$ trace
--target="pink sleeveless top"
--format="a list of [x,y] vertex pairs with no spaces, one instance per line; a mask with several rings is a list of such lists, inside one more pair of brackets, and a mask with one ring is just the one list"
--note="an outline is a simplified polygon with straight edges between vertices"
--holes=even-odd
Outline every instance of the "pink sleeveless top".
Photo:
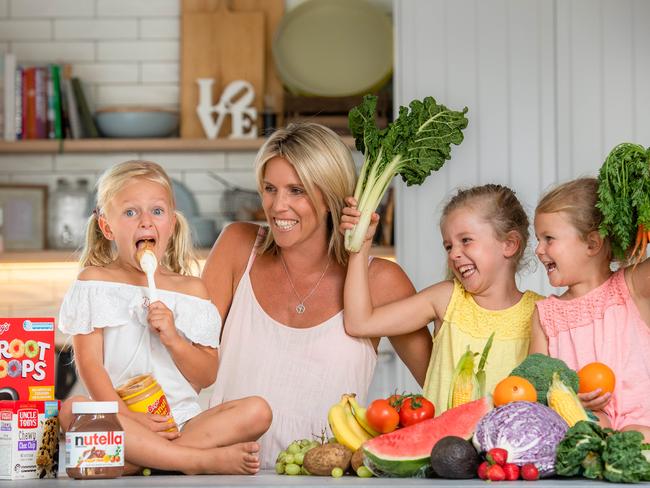
[[225,323],[220,350],[220,363],[216,382],[210,402],[210,406],[252,395],[262,396],[270,405],[273,413],[272,425],[260,440],[262,468],[273,468],[278,454],[294,440],[306,438],[313,439],[312,434],[319,435],[324,428],[330,436],[327,418],[329,408],[339,401],[342,393],[355,392],[364,405],[376,363],[376,353],[370,340],[351,337],[345,333],[342,310],[321,324],[304,329],[292,328],[272,319],[257,302],[250,278],[250,272],[263,231],[261,230],[251,254],[245,271],[238,285]]
[[607,364],[616,374],[616,385],[612,398],[605,408],[613,428],[618,429],[632,424],[650,425],[650,403],[647,398],[650,387],[650,328],[643,320],[626,284],[623,270],[619,270],[600,286],[581,297],[570,300],[562,300],[555,296],[537,302],[541,325],[548,338],[550,356],[562,359],[571,368],[577,370],[588,363],[596,361]]

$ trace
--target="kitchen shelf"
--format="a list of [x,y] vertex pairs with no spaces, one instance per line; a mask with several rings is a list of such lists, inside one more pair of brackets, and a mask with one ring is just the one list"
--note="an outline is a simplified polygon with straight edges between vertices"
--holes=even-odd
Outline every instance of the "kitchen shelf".
[[[226,151],[257,151],[267,139],[263,138],[249,139],[230,139],[224,138],[212,139],[185,139],[177,138],[133,139],[98,138],[94,139],[33,140],[7,141],[0,141],[0,154],[45,154],[70,153],[121,152],[203,152]],[[354,141],[352,137],[342,137],[343,141],[352,149],[354,148]]]
[[[79,253],[73,250],[43,250],[39,251],[9,251],[0,253],[0,265],[5,264],[29,264],[52,263],[61,263],[74,262],[78,261]],[[394,260],[394,248],[391,246],[373,246],[371,249],[371,255]],[[197,255],[200,260],[204,260],[211,249],[205,248],[197,249]]]

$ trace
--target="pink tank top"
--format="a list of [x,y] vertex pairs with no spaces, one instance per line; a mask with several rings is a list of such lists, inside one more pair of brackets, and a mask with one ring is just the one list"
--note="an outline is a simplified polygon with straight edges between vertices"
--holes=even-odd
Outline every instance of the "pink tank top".
[[220,350],[220,365],[210,405],[214,406],[227,401],[253,395],[261,396],[270,404],[273,414],[273,422],[266,434],[260,439],[262,468],[273,468],[278,454],[296,439],[312,439],[312,434],[320,434],[324,428],[328,433],[327,414],[330,406],[339,401],[342,393],[356,392],[361,404],[365,404],[376,363],[376,353],[370,340],[351,337],[345,333],[342,310],[321,324],[304,329],[289,327],[271,318],[262,308],[255,297],[250,278],[250,271],[256,255],[255,251],[260,242],[261,231],[252,251],[245,271],[238,285],[225,323]]
[[616,384],[613,397],[604,409],[615,430],[633,424],[650,425],[650,403],[647,398],[650,387],[650,328],[643,320],[627,286],[623,270],[619,270],[600,286],[581,297],[570,300],[562,300],[555,296],[537,302],[541,325],[548,338],[550,356],[562,359],[571,368],[577,370],[588,363],[596,361],[607,364],[616,374]]

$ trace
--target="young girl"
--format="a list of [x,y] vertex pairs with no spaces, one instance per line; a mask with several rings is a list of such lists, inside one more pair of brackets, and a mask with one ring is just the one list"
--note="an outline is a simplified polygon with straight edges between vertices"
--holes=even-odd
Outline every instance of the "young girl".
[[650,405],[647,398],[650,386],[650,261],[646,260],[635,267],[622,268],[613,273],[610,269],[612,258],[609,241],[601,236],[598,229],[603,216],[596,207],[598,182],[595,178],[582,178],[561,185],[544,196],[537,207],[535,217],[535,232],[539,241],[536,254],[546,269],[550,285],[568,288],[561,296],[552,296],[537,303],[537,311],[534,315],[531,351],[547,354],[564,360],[570,368],[577,370],[589,363],[596,361],[609,365],[616,375],[616,386],[612,396],[599,390],[579,395],[583,403],[597,414],[603,426],[621,430],[640,430],[645,436],[646,442],[650,442]]
[[[59,327],[62,332],[72,335],[75,359],[79,374],[94,401],[118,401],[120,420],[125,431],[125,453],[132,472],[141,467],[197,473],[253,474],[259,469],[258,444],[254,441],[266,431],[271,421],[270,409],[264,399],[253,397],[231,401],[202,412],[198,402],[198,391],[214,382],[218,365],[217,347],[220,328],[220,317],[200,279],[188,276],[192,260],[191,242],[188,224],[176,208],[170,179],[159,165],[145,161],[129,161],[111,167],[98,181],[97,208],[88,223],[86,244],[81,260],[82,270],[65,297],[60,312]],[[115,387],[135,376],[151,372],[162,388],[169,402],[173,420],[164,416],[131,412],[115,391]],[[136,258],[138,246],[149,240],[159,263],[154,277],[160,299],[149,304],[147,282]],[[65,403],[61,413],[62,426],[67,430],[71,421],[71,402],[84,399],[74,398]],[[178,432],[168,432],[169,426],[178,426]]]
[[[446,410],[453,372],[459,359],[469,345],[471,350],[481,352],[491,333],[496,333],[486,368],[486,388],[490,393],[498,382],[527,356],[530,333],[530,322],[535,302],[542,297],[530,291],[522,292],[516,287],[515,276],[526,246],[529,233],[527,216],[512,190],[500,185],[489,184],[459,191],[444,208],[440,225],[449,268],[455,279],[434,284],[413,296],[381,307],[374,307],[368,294],[367,257],[378,216],[373,216],[373,223],[361,251],[351,255],[345,284],[344,313],[346,331],[353,336],[376,336],[401,334],[415,330],[434,321],[433,347],[424,388],[424,395],[433,402],[438,413]],[[355,208],[346,208],[341,229],[352,228],[360,213]],[[352,197],[347,203],[357,205]]]

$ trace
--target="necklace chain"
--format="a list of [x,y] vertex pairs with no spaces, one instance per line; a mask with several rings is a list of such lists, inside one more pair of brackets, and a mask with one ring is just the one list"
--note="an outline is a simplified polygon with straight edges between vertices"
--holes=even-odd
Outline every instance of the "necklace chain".
[[280,258],[286,275],[294,293],[298,300],[298,303],[295,308],[296,313],[300,314],[304,313],[306,309],[305,304],[306,300],[314,293],[320,284],[324,277],[329,267],[331,260],[328,256],[327,264],[320,277],[314,286],[305,297],[301,299],[299,295],[289,274],[288,269],[281,253],[280,254]]

